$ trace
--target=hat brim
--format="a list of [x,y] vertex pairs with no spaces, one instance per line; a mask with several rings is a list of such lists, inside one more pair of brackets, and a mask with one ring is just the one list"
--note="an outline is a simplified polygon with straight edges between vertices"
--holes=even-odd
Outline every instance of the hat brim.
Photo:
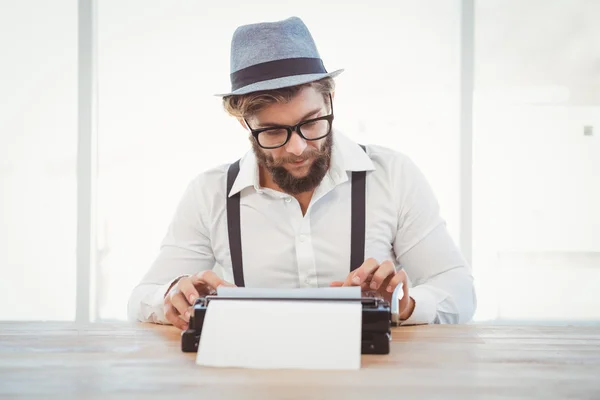
[[295,86],[312,82],[328,77],[334,78],[342,73],[345,69],[341,69],[328,73],[309,74],[292,76],[263,81],[246,86],[232,92],[223,94],[215,94],[215,96],[222,97],[234,95],[242,95],[255,92],[272,90]]

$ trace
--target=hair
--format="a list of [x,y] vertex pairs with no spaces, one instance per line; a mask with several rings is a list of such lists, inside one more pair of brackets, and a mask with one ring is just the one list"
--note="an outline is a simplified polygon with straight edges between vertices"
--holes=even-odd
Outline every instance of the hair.
[[232,116],[239,118],[247,118],[252,116],[259,112],[268,106],[275,103],[286,103],[290,101],[303,89],[307,87],[313,87],[322,94],[326,102],[329,100],[329,94],[333,92],[335,88],[335,80],[329,76],[320,80],[300,85],[278,89],[258,92],[241,95],[231,95],[223,98],[223,105],[227,113]]

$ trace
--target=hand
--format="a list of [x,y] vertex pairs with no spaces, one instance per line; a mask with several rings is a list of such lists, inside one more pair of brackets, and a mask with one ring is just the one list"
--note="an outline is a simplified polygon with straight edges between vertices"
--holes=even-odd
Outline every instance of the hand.
[[204,271],[195,275],[187,277],[183,277],[173,284],[167,293],[164,298],[164,307],[166,319],[181,330],[187,330],[190,316],[189,307],[194,304],[195,300],[201,296],[205,296],[211,294],[220,286],[224,286],[235,287],[235,285],[221,279],[212,271]]
[[374,291],[391,304],[392,299],[392,295],[397,286],[402,283],[403,296],[399,301],[399,317],[403,320],[407,319],[412,313],[414,309],[414,300],[409,296],[406,272],[402,269],[396,273],[394,265],[391,261],[385,261],[380,264],[375,259],[369,258],[361,266],[350,273],[344,282],[335,281],[330,284],[331,287],[352,286],[360,286],[363,292],[370,291]]

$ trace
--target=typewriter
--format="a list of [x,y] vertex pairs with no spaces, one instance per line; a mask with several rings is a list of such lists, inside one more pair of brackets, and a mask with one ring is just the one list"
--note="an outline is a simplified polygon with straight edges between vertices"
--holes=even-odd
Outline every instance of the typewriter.
[[398,325],[392,315],[392,311],[388,302],[380,298],[374,297],[363,297],[356,299],[309,298],[295,299],[284,298],[286,299],[251,297],[245,298],[221,296],[210,296],[198,298],[195,302],[190,313],[189,328],[181,333],[181,346],[183,352],[197,352],[202,330],[204,319],[209,305],[211,301],[245,300],[251,301],[258,300],[278,300],[293,301],[297,300],[308,301],[340,301],[344,302],[355,301],[360,301],[362,305],[362,319],[361,354],[388,354],[390,350],[391,332],[391,326]]

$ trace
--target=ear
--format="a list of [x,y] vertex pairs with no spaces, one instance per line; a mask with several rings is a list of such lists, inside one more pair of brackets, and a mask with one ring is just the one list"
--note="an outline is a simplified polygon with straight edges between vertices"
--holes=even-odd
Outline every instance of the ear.
[[334,91],[332,92],[331,93],[332,99],[335,100],[335,91]]

